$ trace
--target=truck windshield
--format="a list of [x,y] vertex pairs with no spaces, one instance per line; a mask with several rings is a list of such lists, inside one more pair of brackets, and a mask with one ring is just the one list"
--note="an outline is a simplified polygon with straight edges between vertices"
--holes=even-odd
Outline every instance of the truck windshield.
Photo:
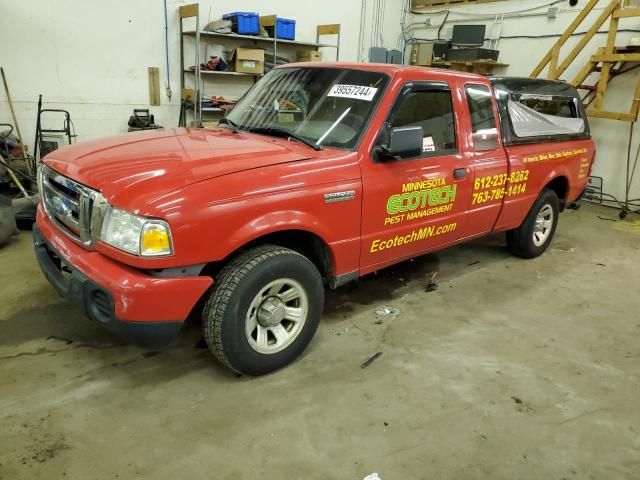
[[379,72],[334,68],[279,68],[271,71],[246,94],[226,117],[226,123],[238,129],[276,136],[288,136],[315,147],[326,146],[351,150],[355,147],[388,83],[388,76]]

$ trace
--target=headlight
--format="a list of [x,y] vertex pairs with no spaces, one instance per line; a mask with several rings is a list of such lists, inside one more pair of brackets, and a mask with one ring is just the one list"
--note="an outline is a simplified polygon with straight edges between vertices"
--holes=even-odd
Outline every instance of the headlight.
[[100,237],[102,241],[114,247],[135,255],[146,256],[165,256],[172,254],[171,236],[168,224],[161,220],[150,219],[136,215],[114,207],[110,207],[105,214]]

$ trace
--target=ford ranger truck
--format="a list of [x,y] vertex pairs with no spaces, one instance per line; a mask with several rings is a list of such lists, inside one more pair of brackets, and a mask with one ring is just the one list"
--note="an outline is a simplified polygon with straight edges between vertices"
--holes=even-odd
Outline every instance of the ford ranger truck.
[[332,288],[407,259],[496,232],[506,232],[507,247],[518,257],[533,258],[543,253],[552,240],[560,212],[584,192],[595,152],[583,106],[575,89],[563,82],[512,78],[488,78],[465,73],[418,67],[366,64],[303,63],[275,68],[250,89],[216,129],[170,129],[133,133],[69,146],[46,155],[38,172],[41,199],[33,234],[36,255],[43,273],[61,295],[81,303],[87,316],[130,342],[156,347],[175,338],[187,318],[201,313],[204,337],[213,355],[234,371],[250,375],[265,374],[291,363],[305,350],[317,328],[323,311],[324,287]]

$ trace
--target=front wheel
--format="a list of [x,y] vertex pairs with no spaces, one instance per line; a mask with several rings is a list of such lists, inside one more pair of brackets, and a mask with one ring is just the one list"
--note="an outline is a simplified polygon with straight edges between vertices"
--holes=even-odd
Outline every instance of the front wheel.
[[267,245],[252,249],[239,256],[222,269],[216,280],[215,287],[206,303],[203,313],[203,327],[205,339],[210,349],[220,361],[235,371],[246,375],[262,375],[283,367],[294,361],[306,348],[317,329],[322,312],[324,300],[324,293],[321,276],[311,261],[294,251],[281,247]]
[[543,253],[548,247],[551,242],[556,229],[559,215],[559,200],[557,195],[553,190],[544,189],[533,205],[522,224],[516,229],[507,232],[507,243],[511,252],[517,256],[528,259],[537,257]]

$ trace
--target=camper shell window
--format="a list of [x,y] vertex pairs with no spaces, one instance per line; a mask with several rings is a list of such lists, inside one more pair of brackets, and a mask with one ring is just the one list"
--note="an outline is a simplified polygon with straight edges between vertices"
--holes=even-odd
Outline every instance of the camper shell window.
[[590,138],[589,125],[577,90],[566,82],[523,78],[491,78],[498,104],[504,144],[508,145]]

